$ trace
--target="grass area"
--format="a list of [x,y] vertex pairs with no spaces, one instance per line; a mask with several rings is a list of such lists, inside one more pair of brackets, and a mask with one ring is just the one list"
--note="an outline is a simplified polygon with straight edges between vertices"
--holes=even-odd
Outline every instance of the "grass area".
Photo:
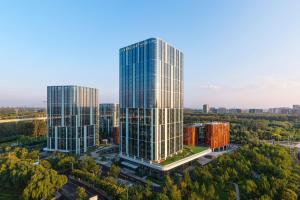
[[0,188],[0,200],[16,200],[20,199],[18,194],[15,191],[2,188]]
[[181,153],[178,153],[178,154],[166,159],[166,160],[160,163],[162,165],[167,165],[179,160],[180,160],[186,157],[190,156],[194,154],[196,154],[208,149],[207,147],[199,146],[184,146],[184,147]]

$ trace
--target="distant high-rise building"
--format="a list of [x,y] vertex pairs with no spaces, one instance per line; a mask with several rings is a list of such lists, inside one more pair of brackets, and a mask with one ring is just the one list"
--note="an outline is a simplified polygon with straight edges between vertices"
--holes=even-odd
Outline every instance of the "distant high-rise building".
[[300,115],[300,105],[293,105],[293,112],[292,110],[293,114],[296,114]]
[[237,114],[242,113],[242,109],[234,108],[230,109],[227,111],[232,114]]
[[217,112],[217,108],[213,107],[212,106],[209,110],[209,112],[216,114]]
[[293,109],[286,107],[281,107],[277,108],[271,108],[267,111],[270,113],[277,114],[293,114]]
[[100,118],[99,116],[100,126],[100,137],[106,137],[113,138],[113,133],[116,127],[119,127],[119,104],[100,104],[99,108],[99,112]]
[[88,150],[88,148],[97,145],[99,141],[98,135],[98,91],[97,89],[78,86],[47,86],[47,111],[48,129],[47,150],[54,151],[69,152],[79,154]]
[[183,146],[183,53],[161,40],[156,38],[151,38],[120,49],[120,145],[120,154],[121,158],[143,161],[150,161],[159,162],[174,154],[182,150]]
[[205,114],[209,113],[210,109],[208,104],[204,104],[203,107],[203,113],[207,113]]
[[227,108],[223,107],[219,107],[217,110],[218,115],[219,114],[223,114],[227,113]]
[[249,109],[249,113],[255,114],[259,114],[263,113],[263,109]]
[[298,110],[299,109],[300,111],[300,105],[293,105],[293,109]]

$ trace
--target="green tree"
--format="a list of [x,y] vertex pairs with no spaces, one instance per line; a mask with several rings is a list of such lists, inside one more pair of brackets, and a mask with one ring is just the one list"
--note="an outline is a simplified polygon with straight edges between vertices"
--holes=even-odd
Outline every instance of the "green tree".
[[84,171],[86,171],[92,173],[97,176],[99,176],[101,173],[101,168],[91,156],[84,156],[82,160],[81,160],[79,164],[79,168]]
[[293,190],[286,188],[285,188],[282,193],[281,199],[284,200],[297,200],[297,195]]
[[111,176],[114,178],[118,178],[120,173],[121,169],[120,167],[114,164],[113,164],[110,169],[109,174]]
[[[33,131],[32,135],[35,137],[42,136],[40,135],[45,135],[47,132],[47,125],[45,121],[43,120],[39,120],[35,119],[33,122]],[[38,117],[37,115],[36,117]]]
[[51,169],[51,163],[46,160],[41,160],[40,162],[41,166],[42,166],[47,169]]
[[160,200],[169,200],[168,196],[167,195],[163,193],[159,193],[156,197],[155,199]]
[[76,162],[76,160],[74,156],[64,156],[60,158],[57,163],[55,162],[53,163],[57,165],[57,170],[59,170],[61,172],[66,173],[67,171],[71,171],[74,166]]
[[151,186],[152,186],[152,182],[148,180],[145,188],[144,189],[144,197],[147,199],[151,199],[152,195]]
[[50,170],[46,170],[45,168],[39,166],[38,165],[37,170],[33,176],[31,178],[28,185],[25,188],[23,192],[23,199],[27,200],[32,199],[37,199],[35,200],[42,199],[47,199],[53,196],[57,190],[57,189],[61,187],[67,183],[67,177],[63,175],[58,175],[57,172],[51,169]]
[[88,196],[87,195],[86,190],[82,187],[77,187],[76,192],[76,200],[86,200]]
[[168,197],[173,200],[181,200],[181,193],[177,186],[176,186],[172,180],[168,175],[166,178],[166,189]]

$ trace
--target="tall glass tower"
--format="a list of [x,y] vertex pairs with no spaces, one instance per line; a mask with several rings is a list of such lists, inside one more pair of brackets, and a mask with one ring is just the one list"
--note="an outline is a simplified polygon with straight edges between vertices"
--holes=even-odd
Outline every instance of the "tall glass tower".
[[120,106],[120,156],[127,157],[147,161],[159,162],[174,154],[182,150],[183,144],[183,53],[160,39],[155,38],[151,38],[120,49],[119,55],[120,69],[120,92],[119,96]]
[[48,130],[47,149],[50,151],[70,152],[78,154],[88,151],[88,148],[99,144],[99,132],[98,95],[98,91],[97,89],[78,86],[47,86],[47,108]]

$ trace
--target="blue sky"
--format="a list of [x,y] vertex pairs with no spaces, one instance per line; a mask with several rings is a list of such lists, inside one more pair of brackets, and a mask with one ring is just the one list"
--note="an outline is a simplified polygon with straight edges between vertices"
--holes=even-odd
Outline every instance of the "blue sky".
[[183,51],[185,56],[185,107],[200,107],[204,102],[215,106],[238,107],[244,108],[251,107],[262,108],[280,106],[290,106],[300,102],[300,1],[253,0],[245,1],[197,1],[167,0],[163,1],[113,0],[108,1],[92,0],[80,1],[68,0],[0,1],[0,106],[41,106],[46,99],[46,85],[74,84],[100,88],[100,102],[118,102],[118,49],[125,46],[150,37],[159,37]]

